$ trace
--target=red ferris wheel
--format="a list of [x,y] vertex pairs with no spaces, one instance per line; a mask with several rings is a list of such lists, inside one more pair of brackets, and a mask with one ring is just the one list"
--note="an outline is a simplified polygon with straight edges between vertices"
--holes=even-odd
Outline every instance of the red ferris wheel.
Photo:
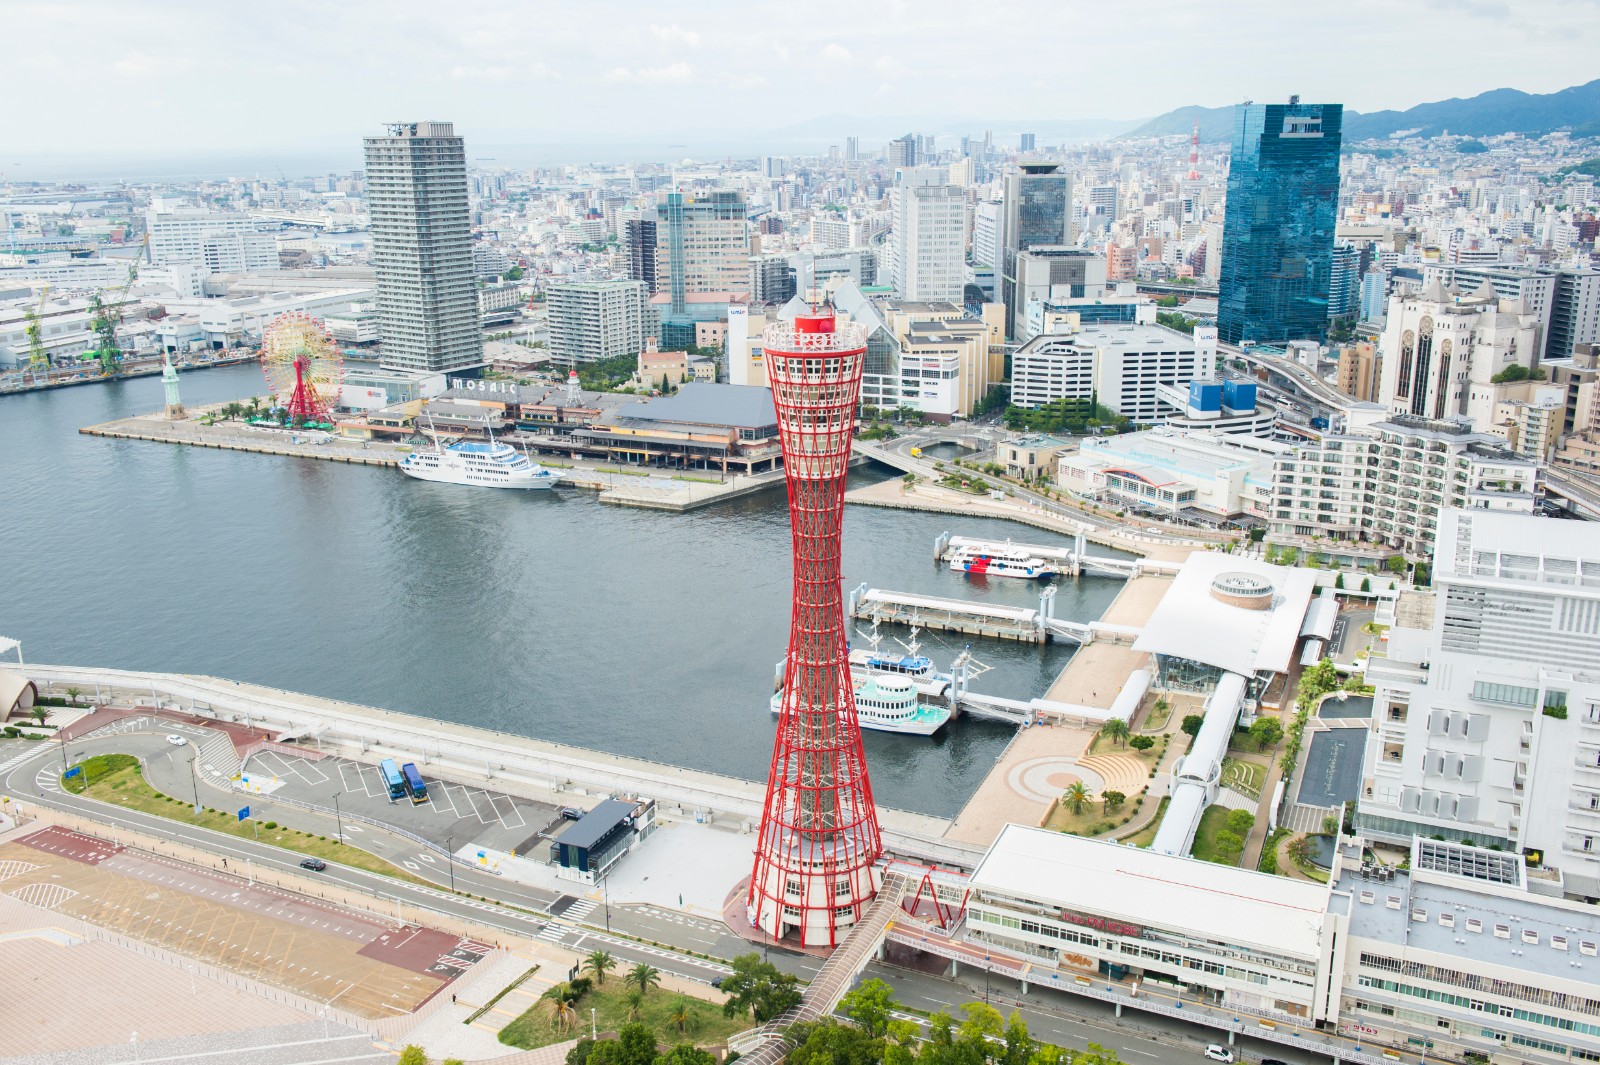
[[276,317],[263,332],[261,362],[273,402],[285,410],[291,423],[331,423],[331,410],[337,401],[342,375],[338,347],[321,320],[302,312],[289,312]]

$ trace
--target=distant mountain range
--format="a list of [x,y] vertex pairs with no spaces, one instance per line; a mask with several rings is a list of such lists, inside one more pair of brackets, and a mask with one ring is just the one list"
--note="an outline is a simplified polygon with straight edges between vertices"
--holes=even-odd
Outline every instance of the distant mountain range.
[[[1343,139],[1346,143],[1387,137],[1398,131],[1416,130],[1420,136],[1436,136],[1446,132],[1475,137],[1492,136],[1507,133],[1539,134],[1567,128],[1586,135],[1600,135],[1600,79],[1541,96],[1507,88],[1492,90],[1467,99],[1458,98],[1422,104],[1403,111],[1388,110],[1367,114],[1344,111]],[[1234,106],[1213,108],[1186,106],[1156,117],[1121,135],[1122,139],[1190,134],[1198,118],[1202,142],[1228,142],[1232,133]]]

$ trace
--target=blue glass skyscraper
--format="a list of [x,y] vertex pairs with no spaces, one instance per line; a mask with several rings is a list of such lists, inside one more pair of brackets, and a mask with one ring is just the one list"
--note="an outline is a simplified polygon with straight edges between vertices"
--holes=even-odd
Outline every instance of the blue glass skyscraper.
[[1322,339],[1326,334],[1339,184],[1342,104],[1302,104],[1293,96],[1288,104],[1246,104],[1236,108],[1224,225],[1218,315],[1219,338],[1226,343],[1256,342],[1276,343],[1294,339]]

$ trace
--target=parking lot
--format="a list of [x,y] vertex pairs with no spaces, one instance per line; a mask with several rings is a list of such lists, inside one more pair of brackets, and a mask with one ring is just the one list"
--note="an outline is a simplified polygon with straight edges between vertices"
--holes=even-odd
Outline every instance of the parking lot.
[[1307,806],[1336,807],[1347,801],[1359,798],[1364,750],[1368,732],[1360,728],[1340,728],[1325,732],[1317,732],[1312,736],[1306,756],[1306,764],[1296,801]]
[[252,757],[244,773],[253,780],[271,777],[280,783],[259,801],[268,808],[275,797],[286,797],[332,809],[337,801],[339,810],[390,824],[456,850],[468,844],[506,852],[523,852],[530,841],[553,833],[565,824],[555,806],[431,777],[426,765],[418,765],[427,786],[428,802],[414,805],[407,796],[392,801],[377,766],[335,757],[298,756],[267,750]]

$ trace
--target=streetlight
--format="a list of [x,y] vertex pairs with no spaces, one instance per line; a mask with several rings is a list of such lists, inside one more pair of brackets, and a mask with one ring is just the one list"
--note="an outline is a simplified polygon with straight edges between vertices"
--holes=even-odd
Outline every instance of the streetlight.
[[447,867],[449,871],[451,892],[455,894],[454,865],[454,860],[453,835],[447,837]]
[[608,934],[610,930],[609,917],[609,899],[607,885],[608,876],[602,876],[601,883],[605,909],[605,924]]
[[597,1041],[597,1032],[596,1011],[596,1007],[591,1007],[591,1040]]
[[338,823],[338,839],[341,845],[343,841],[342,820],[342,814],[340,810],[338,799],[342,794],[342,792],[335,792],[332,796],[336,811],[336,819]]

